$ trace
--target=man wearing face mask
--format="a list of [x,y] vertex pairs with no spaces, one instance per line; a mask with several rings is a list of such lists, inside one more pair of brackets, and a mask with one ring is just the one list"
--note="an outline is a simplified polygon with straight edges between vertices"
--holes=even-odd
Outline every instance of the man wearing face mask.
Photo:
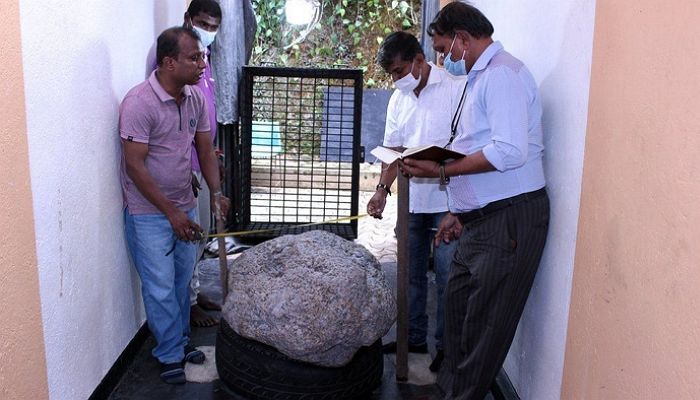
[[542,110],[535,80],[522,62],[505,51],[500,43],[492,41],[493,25],[477,8],[460,2],[453,2],[444,7],[429,26],[435,50],[445,53],[445,68],[453,74],[468,76],[468,86],[462,112],[470,118],[461,118],[452,148],[468,156],[443,164],[407,159],[400,165],[404,174],[421,177],[442,176],[451,177],[448,190],[450,212],[441,223],[435,241],[459,239],[446,290],[445,344],[445,361],[438,378],[438,384],[446,394],[445,399],[480,400],[486,396],[508,352],[542,256],[549,225],[549,205],[542,162],[544,148],[541,122]]
[[[189,5],[184,17],[183,26],[193,29],[199,37],[206,55],[206,66],[202,77],[196,85],[203,92],[208,112],[208,117],[211,129],[210,133],[213,144],[217,134],[217,126],[214,81],[210,62],[208,58],[210,53],[209,46],[214,42],[222,17],[221,9],[218,3],[212,0],[193,0]],[[205,310],[220,310],[220,305],[216,303],[200,292],[199,271],[197,264],[203,253],[205,244],[202,240],[199,245],[192,279],[190,283],[190,321],[193,327],[206,327],[216,325],[219,321],[207,314]],[[193,190],[195,190],[198,204],[197,221],[205,234],[210,228],[210,191],[203,178],[197,155],[196,149],[193,142],[192,151]],[[154,59],[154,48],[149,55],[149,65],[153,71],[157,66]]]
[[[210,120],[212,144],[216,140],[217,126],[214,82],[209,58],[211,45],[214,41],[221,22],[222,16],[220,6],[214,0],[193,0],[189,5],[184,17],[184,25],[192,28],[198,33],[207,55],[207,64],[202,78],[197,85],[202,91],[205,96]],[[205,327],[214,325],[218,323],[216,319],[208,315],[204,310],[220,310],[220,306],[199,291],[199,267],[195,265],[193,276],[190,286],[191,322],[193,326]],[[197,190],[198,206],[198,221],[204,232],[210,232],[211,210],[209,204],[211,193],[206,183],[202,178],[202,173],[197,162],[196,149],[192,146],[192,165],[193,173],[199,186]],[[201,241],[198,248],[197,263],[203,254],[205,242]]]
[[[450,137],[450,120],[458,102],[465,80],[461,78],[454,77],[426,60],[418,41],[413,35],[405,32],[394,32],[384,40],[377,56],[377,62],[391,76],[396,88],[389,101],[383,146],[400,151],[408,147],[433,144],[444,147]],[[445,189],[436,178],[415,179],[410,182],[409,215],[409,248],[410,254],[409,277],[409,352],[428,353],[427,343],[428,317],[426,313],[428,260],[430,253],[430,246],[439,222],[447,212],[447,197]],[[453,243],[434,248],[433,256],[437,290],[437,305],[435,338],[436,344],[436,355],[430,368],[434,371],[439,369],[443,356],[443,294],[454,249]],[[383,164],[380,179],[375,193],[367,205],[367,213],[376,218],[381,218],[391,186],[396,178],[396,165]],[[396,342],[384,346],[384,353],[396,352]]]

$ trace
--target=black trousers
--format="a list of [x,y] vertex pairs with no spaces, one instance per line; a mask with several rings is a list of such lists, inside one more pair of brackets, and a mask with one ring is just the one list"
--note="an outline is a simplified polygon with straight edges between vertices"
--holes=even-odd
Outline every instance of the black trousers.
[[446,394],[445,400],[481,400],[485,397],[505,359],[513,338],[542,256],[549,225],[549,199],[545,192],[540,196],[518,202],[465,224],[454,257],[446,290],[445,325],[445,358],[438,379],[439,386]]

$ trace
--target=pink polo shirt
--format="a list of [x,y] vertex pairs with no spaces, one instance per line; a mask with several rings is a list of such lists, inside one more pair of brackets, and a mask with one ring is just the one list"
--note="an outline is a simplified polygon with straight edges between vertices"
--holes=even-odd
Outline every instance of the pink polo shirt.
[[[216,116],[215,82],[213,76],[209,57],[211,52],[208,48],[205,50],[207,58],[203,76],[197,84],[196,86],[201,89],[206,101],[207,109],[209,110],[210,132],[212,142],[214,145],[218,127]],[[154,43],[149,52],[147,59],[148,64],[154,70],[158,68],[156,57],[156,44]],[[201,169],[195,147],[193,142],[192,149],[192,164],[193,170],[199,172]]]
[[[210,132],[210,124],[204,96],[199,88],[187,85],[183,89],[184,99],[180,105],[165,91],[156,78],[156,69],[146,80],[129,91],[120,106],[119,131],[121,139],[148,144],[148,153],[145,160],[145,166],[166,197],[181,210],[186,211],[197,206],[191,187],[192,155],[191,149],[195,132]],[[160,214],[161,212],[142,195],[126,172],[124,159],[122,155],[121,170],[121,184],[125,207],[128,207],[130,214]]]

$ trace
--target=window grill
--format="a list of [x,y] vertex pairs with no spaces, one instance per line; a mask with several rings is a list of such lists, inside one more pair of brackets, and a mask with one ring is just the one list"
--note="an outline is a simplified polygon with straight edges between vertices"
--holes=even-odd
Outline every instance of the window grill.
[[262,67],[243,67],[240,128],[234,150],[232,191],[235,211],[234,228],[239,231],[254,231],[243,237],[250,240],[263,240],[289,233],[299,233],[314,229],[323,229],[349,239],[357,238],[357,219],[345,219],[358,214],[359,165],[363,157],[360,142],[362,95],[362,71],[352,69],[313,69]]

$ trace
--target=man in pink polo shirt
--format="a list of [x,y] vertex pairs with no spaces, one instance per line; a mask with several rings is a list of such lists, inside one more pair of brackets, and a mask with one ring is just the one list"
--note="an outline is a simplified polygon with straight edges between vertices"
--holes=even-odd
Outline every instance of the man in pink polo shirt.
[[129,90],[120,107],[119,129],[123,152],[121,171],[121,183],[125,206],[124,212],[126,237],[129,251],[142,283],[142,293],[149,326],[157,344],[152,353],[161,364],[161,379],[167,383],[185,383],[184,362],[202,363],[205,355],[189,344],[189,329],[190,306],[188,288],[197,252],[197,239],[201,237],[202,229],[196,222],[196,200],[192,191],[192,156],[191,145],[194,140],[203,176],[212,191],[212,208],[227,213],[229,201],[221,195],[218,166],[211,141],[209,117],[204,97],[200,89],[194,86],[202,77],[205,65],[203,48],[196,32],[188,28],[175,27],[164,31],[158,38],[156,52],[159,67],[146,81]]

